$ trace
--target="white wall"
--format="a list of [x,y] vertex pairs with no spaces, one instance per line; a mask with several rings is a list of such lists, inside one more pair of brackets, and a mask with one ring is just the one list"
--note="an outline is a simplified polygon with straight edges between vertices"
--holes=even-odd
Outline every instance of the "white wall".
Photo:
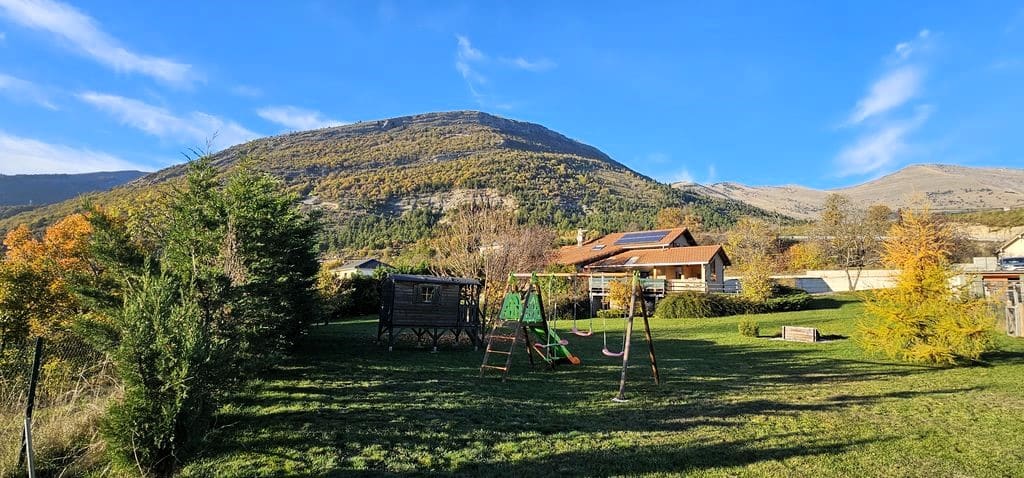
[[375,273],[375,269],[365,268],[358,268],[356,269],[342,269],[334,271],[336,275],[343,278],[352,276],[357,275],[371,276]]
[[1001,252],[1000,256],[1001,258],[1020,257],[1024,257],[1024,238],[1020,238],[1022,239],[1018,239],[1012,243],[1005,249]]
[[[803,274],[771,276],[777,280],[786,280],[795,282],[796,287],[811,293],[842,292],[850,291],[849,283],[845,270],[810,270]],[[855,290],[861,291],[894,287],[898,270],[872,270],[860,270],[860,276],[856,281]],[[856,274],[857,270],[852,270],[851,274]],[[742,279],[739,277],[740,284],[742,287]]]

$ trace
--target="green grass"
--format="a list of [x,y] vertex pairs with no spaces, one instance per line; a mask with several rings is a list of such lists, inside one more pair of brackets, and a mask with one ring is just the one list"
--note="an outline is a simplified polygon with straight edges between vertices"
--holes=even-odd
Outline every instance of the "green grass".
[[[693,320],[655,319],[652,324],[663,383],[653,385],[641,333],[636,338],[628,385],[629,403],[613,403],[621,362],[601,356],[601,336],[570,337],[570,348],[584,360],[582,366],[530,370],[524,355],[518,355],[509,382],[477,377],[482,353],[465,347],[432,353],[410,346],[390,352],[374,344],[375,322],[364,320],[315,327],[293,360],[231,398],[218,415],[218,426],[202,456],[183,471],[184,476],[366,476],[386,474],[441,474],[475,476],[632,475],[752,476],[1024,476],[1024,341],[999,337],[1000,351],[987,356],[985,365],[955,369],[896,364],[864,354],[850,338],[815,345],[739,336],[738,317]],[[753,316],[765,336],[778,333],[782,325],[816,326],[826,335],[852,336],[862,304],[847,296],[816,299],[818,310]],[[621,340],[621,328],[616,328],[609,342]]]

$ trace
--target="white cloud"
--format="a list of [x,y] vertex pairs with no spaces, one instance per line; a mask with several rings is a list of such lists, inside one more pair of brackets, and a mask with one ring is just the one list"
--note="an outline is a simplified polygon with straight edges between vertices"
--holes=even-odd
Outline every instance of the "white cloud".
[[929,117],[932,109],[928,106],[921,106],[911,120],[892,121],[880,126],[875,130],[859,138],[856,143],[842,150],[836,158],[839,176],[860,175],[875,172],[892,165],[902,156],[910,152],[912,148],[908,144],[906,139],[907,135],[920,127]]
[[216,136],[213,146],[217,148],[226,147],[245,142],[260,136],[235,122],[202,112],[192,112],[183,116],[175,114],[164,108],[148,104],[138,100],[119,96],[94,92],[86,92],[78,95],[80,99],[114,116],[122,123],[163,139],[192,142],[196,146],[204,145],[208,140]]
[[468,61],[477,61],[484,60],[486,57],[481,51],[473,47],[468,37],[461,35],[457,35],[458,47],[458,54],[459,58]]
[[457,70],[467,83],[471,91],[477,96],[477,92],[474,84],[483,84],[487,83],[487,79],[481,74],[473,68],[472,64],[486,60],[486,56],[479,50],[473,47],[470,41],[467,37],[461,35],[457,35],[458,48],[457,49],[455,66]]
[[904,104],[918,94],[922,83],[923,73],[919,67],[907,66],[890,71],[873,84],[867,96],[858,101],[855,110],[848,119],[848,123],[853,124],[859,123],[873,116],[879,115]]
[[35,174],[76,173],[123,170],[145,170],[146,168],[106,153],[60,145],[46,143],[38,140],[10,135],[0,131],[0,174]]
[[510,58],[502,59],[505,63],[520,69],[535,72],[540,72],[549,70],[557,66],[554,61],[544,58],[532,61],[521,57],[517,57],[515,58]]
[[695,183],[696,181],[693,175],[689,171],[688,169],[682,169],[669,176],[668,180],[669,184],[678,183]]
[[841,150],[834,160],[838,176],[861,175],[880,171],[900,161],[915,149],[908,143],[908,136],[923,125],[929,119],[932,109],[929,105],[919,105],[911,118],[901,118],[894,116],[898,109],[921,95],[925,69],[920,58],[922,53],[929,49],[933,32],[922,28],[913,40],[897,44],[886,61],[887,69],[872,85],[867,94],[858,101],[844,126],[858,127],[861,131],[856,141]]
[[349,123],[324,117],[322,113],[318,111],[304,109],[292,106],[275,106],[258,109],[257,113],[260,117],[283,126],[291,130],[309,130],[344,125]]
[[3,94],[16,101],[28,101],[39,105],[51,110],[56,110],[58,109],[50,100],[48,96],[43,90],[32,82],[1,73],[0,74],[0,94]]
[[237,96],[255,98],[263,96],[263,91],[257,87],[246,85],[237,85],[229,89],[231,93]]
[[703,179],[699,178],[691,172],[689,168],[683,168],[683,169],[668,173],[668,174],[662,178],[669,184],[680,183],[710,184],[716,181],[717,175],[715,164],[708,164],[706,176]]
[[927,45],[927,42],[931,35],[930,29],[922,29],[914,39],[904,42],[899,43],[894,47],[894,52],[898,60],[906,60],[913,54]]
[[81,52],[97,61],[118,71],[143,74],[174,85],[187,86],[198,79],[191,65],[178,62],[170,59],[136,53],[122,46],[120,42],[102,30],[94,19],[69,5],[52,0],[0,0],[0,9],[15,22],[30,28],[47,31],[59,37]]

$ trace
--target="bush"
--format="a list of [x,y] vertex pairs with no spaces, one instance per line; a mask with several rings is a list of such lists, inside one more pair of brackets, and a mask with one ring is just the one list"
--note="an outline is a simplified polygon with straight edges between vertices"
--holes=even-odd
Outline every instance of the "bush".
[[354,316],[376,314],[379,310],[381,281],[371,276],[357,275],[341,278],[329,271],[324,270],[319,274],[317,287],[319,296],[321,321],[335,321]]
[[784,312],[804,310],[807,309],[811,301],[811,295],[803,291],[796,290],[797,292],[768,299],[763,306],[763,311],[767,313],[772,312]]
[[804,310],[810,305],[811,295],[802,290],[775,284],[773,288],[773,297],[761,303],[753,301],[741,296],[734,295],[712,294],[691,291],[670,294],[658,302],[654,315],[660,318],[700,318],[717,317],[750,313],[766,313]]
[[661,318],[699,318],[716,317],[739,314],[748,312],[752,306],[751,303],[742,298],[718,294],[711,294],[688,291],[686,292],[670,294],[658,302],[654,316]]
[[605,309],[597,311],[597,318],[621,318],[625,317],[626,311],[618,309]]
[[744,336],[749,337],[759,337],[759,326],[756,322],[749,319],[743,319],[738,325],[739,333]]

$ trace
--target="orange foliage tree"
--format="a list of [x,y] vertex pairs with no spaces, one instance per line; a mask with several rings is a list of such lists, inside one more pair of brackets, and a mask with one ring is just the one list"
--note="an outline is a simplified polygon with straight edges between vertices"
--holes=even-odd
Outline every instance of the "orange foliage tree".
[[24,224],[9,232],[3,242],[6,253],[0,264],[0,341],[9,342],[29,335],[55,338],[65,332],[81,307],[73,291],[73,284],[80,280],[96,276],[97,270],[89,259],[89,239],[92,229],[85,214],[73,214],[47,228],[40,240]]

